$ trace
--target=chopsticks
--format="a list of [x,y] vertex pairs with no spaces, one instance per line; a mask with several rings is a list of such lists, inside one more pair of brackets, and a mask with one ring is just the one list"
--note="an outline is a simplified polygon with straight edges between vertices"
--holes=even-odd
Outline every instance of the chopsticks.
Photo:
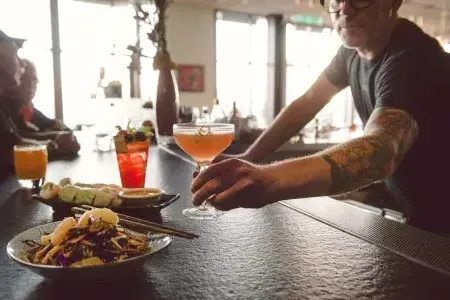
[[[121,213],[116,213],[119,217],[119,224],[126,225],[142,229],[153,232],[162,233],[183,238],[190,239],[198,238],[199,236],[195,234],[191,233],[178,229],[166,226],[156,223],[126,215],[120,214]],[[83,205],[80,207],[72,207],[72,211],[75,213],[83,213],[94,208],[88,205]]]

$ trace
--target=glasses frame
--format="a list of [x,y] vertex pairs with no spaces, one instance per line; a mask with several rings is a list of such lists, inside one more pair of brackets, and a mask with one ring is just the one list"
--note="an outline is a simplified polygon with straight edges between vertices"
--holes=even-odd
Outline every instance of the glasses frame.
[[[365,9],[373,5],[374,1],[375,0],[371,0],[367,6],[362,7],[358,7],[354,5],[354,2],[359,0],[344,0],[350,2],[350,6],[356,11],[360,11]],[[342,11],[340,10],[335,11],[331,11],[326,7],[325,3],[325,0],[320,0],[320,3],[323,8],[326,12],[330,14],[339,13]]]

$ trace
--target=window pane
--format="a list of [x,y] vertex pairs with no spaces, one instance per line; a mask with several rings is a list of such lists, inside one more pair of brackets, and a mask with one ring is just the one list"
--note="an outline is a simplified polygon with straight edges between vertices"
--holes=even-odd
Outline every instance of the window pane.
[[36,95],[33,101],[34,105],[49,117],[54,117],[54,99],[53,76],[53,65],[51,49],[51,43],[50,4],[49,0],[24,0],[18,1],[0,0],[0,28],[7,34],[13,37],[22,38],[27,40],[19,51],[19,56],[31,60],[36,66],[39,79],[39,83]]
[[[288,65],[286,73],[286,103],[288,104],[306,92],[331,61],[341,44],[341,42],[335,33],[328,29],[324,29],[319,32],[306,29],[299,29],[289,23],[286,27],[287,44],[286,51]],[[323,120],[331,120],[332,125],[339,127],[349,125],[351,121],[354,109],[352,103],[351,91],[346,89],[337,95],[317,114],[316,118]]]
[[233,64],[219,61],[217,64],[217,97],[226,113],[231,111],[233,102],[236,102],[238,108],[242,113],[243,110],[248,111],[248,106],[251,99],[251,85],[250,68],[249,64]]
[[252,63],[264,64],[268,64],[268,22],[266,18],[258,18],[255,23],[251,25],[250,39],[251,53],[250,59]]
[[231,112],[233,102],[236,102],[236,106],[243,116],[255,115],[257,121],[257,125],[261,127],[266,126],[272,118],[273,107],[268,102],[268,23],[266,18],[253,17],[246,15],[241,15],[233,14],[227,18],[221,17],[219,12],[219,18],[216,22],[216,46],[217,64],[216,71],[217,97],[226,112]]
[[[130,80],[128,66],[130,62],[129,51],[125,48],[130,44],[134,45],[136,38],[136,26],[134,18],[134,10],[131,5],[112,7],[108,5],[103,5],[70,0],[59,1],[60,21],[62,80],[63,102],[65,121],[71,124],[86,122],[83,118],[83,113],[94,98],[100,99],[104,97],[103,87],[114,85],[121,86],[122,98],[129,98]],[[104,72],[104,78],[101,80],[101,72]],[[120,95],[120,87],[118,92],[113,95]],[[98,123],[99,114],[96,118]]]
[[231,63],[235,62],[248,63],[250,60],[251,47],[250,36],[250,24],[220,20],[217,20],[216,25],[216,49],[217,61],[221,61]]

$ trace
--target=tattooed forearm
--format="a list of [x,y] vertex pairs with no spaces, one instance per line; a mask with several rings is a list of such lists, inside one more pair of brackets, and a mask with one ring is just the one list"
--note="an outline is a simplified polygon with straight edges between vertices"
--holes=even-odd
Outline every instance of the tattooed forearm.
[[412,145],[417,135],[417,125],[413,118],[408,114],[399,110],[387,108],[378,108],[374,112],[366,127],[365,136],[340,145],[325,151],[321,154],[322,158],[330,165],[330,185],[329,194],[335,194],[355,190],[363,187],[373,182],[387,177],[392,175],[404,156]]
[[365,186],[377,180],[384,178],[391,168],[391,163],[394,152],[392,148],[386,146],[382,138],[375,137],[363,137],[350,142],[325,152],[322,157],[330,166],[331,185],[329,191],[331,195],[354,190]]

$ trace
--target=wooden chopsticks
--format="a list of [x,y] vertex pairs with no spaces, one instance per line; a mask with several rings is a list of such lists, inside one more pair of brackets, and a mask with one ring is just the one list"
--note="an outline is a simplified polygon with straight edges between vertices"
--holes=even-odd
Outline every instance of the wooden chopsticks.
[[[126,215],[116,213],[119,217],[119,224],[131,226],[153,232],[168,234],[168,235],[180,237],[190,239],[198,238],[199,236],[195,234],[191,233],[178,229],[166,226],[156,223]],[[72,211],[75,213],[83,213],[94,208],[90,206],[86,205],[82,205],[81,207],[72,207]]]

